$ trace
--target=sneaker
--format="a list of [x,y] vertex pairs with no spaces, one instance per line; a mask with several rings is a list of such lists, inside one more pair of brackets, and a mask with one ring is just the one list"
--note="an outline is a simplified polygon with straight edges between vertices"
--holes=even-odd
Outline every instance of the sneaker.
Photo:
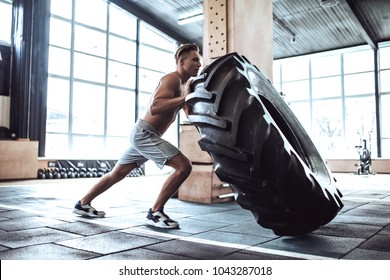
[[93,207],[92,207],[90,203],[82,206],[80,201],[78,201],[75,206],[73,210],[73,213],[80,215],[89,217],[100,218],[104,217],[106,213],[103,211],[98,211]]
[[169,216],[164,213],[163,209],[154,212],[150,209],[147,215],[146,220],[146,224],[154,226],[160,228],[178,228],[179,226],[178,222],[175,221],[169,218]]

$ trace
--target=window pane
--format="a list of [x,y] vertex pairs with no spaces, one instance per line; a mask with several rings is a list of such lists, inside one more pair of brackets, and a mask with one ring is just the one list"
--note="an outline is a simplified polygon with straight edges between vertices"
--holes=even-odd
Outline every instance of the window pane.
[[50,33],[50,44],[70,49],[71,45],[71,24],[68,22],[54,18],[50,18],[50,29],[54,31]]
[[145,113],[148,108],[147,107],[149,104],[151,98],[151,94],[149,93],[140,93],[139,96],[138,111],[139,117],[145,116],[144,115]]
[[380,73],[380,90],[382,93],[385,92],[390,92],[390,70],[383,71],[383,69]]
[[298,59],[295,59],[291,60],[287,60],[283,62],[282,71],[282,77],[283,81],[288,81],[304,79],[308,79],[309,77],[309,66],[308,61],[307,59],[303,59],[297,60]]
[[334,55],[332,56],[327,56],[315,58],[314,57],[311,61],[311,65],[312,77],[321,77],[335,75],[339,75],[340,73],[341,68],[340,61],[340,56],[338,55]]
[[163,51],[153,48],[147,46],[141,45],[140,52],[140,66],[151,69],[157,70],[166,73],[170,72],[175,70],[175,65],[174,54],[169,52]]
[[[108,158],[117,159],[129,144],[129,133],[136,119],[136,105],[140,108],[139,114],[143,115],[148,105],[151,94],[155,89],[162,74],[175,70],[175,62],[173,56],[177,42],[171,38],[146,24],[109,1],[103,0],[52,0],[51,7],[49,69],[47,135],[46,156],[69,158]],[[139,104],[135,104],[136,69],[140,69]],[[136,68],[138,36],[142,37],[140,63],[146,66]],[[167,137],[173,137],[172,142],[177,142],[177,123],[172,126],[172,133],[167,133]],[[137,34],[138,23],[140,23],[143,34]]]
[[104,150],[101,152],[103,152],[102,157],[105,159],[111,159],[115,160],[119,159],[123,152],[129,147],[130,143],[129,139],[129,135],[125,136],[127,137],[107,137],[106,140],[106,146]]
[[153,93],[157,87],[159,81],[164,74],[160,72],[152,71],[141,68],[139,78],[140,82],[139,86],[141,91]]
[[136,63],[136,44],[135,42],[120,38],[116,36],[111,35],[109,39],[109,58],[114,60],[135,65]]
[[[104,122],[105,112],[104,108],[105,98],[105,88],[101,86],[75,82],[73,89],[73,102],[72,106],[73,110],[73,116],[72,120],[73,124],[73,133],[83,134],[104,135]],[[87,145],[86,147],[91,147]]]
[[367,73],[348,75],[344,76],[345,95],[354,95],[365,94],[374,93],[375,91],[375,82],[374,77],[375,79],[374,73],[371,72]]
[[57,134],[47,133],[46,136],[45,147],[45,151],[46,155],[51,157],[54,158],[69,158],[68,138],[68,134]]
[[75,78],[98,82],[105,83],[105,76],[106,64],[105,59],[95,57],[88,55],[77,53],[75,51],[74,58],[74,74]]
[[387,108],[390,108],[390,95],[386,94],[381,97],[381,113],[382,117],[381,121],[382,131],[382,137],[390,139],[390,110]]
[[108,83],[111,85],[114,85],[129,88],[135,88],[135,68],[134,66],[116,62],[112,61],[109,61]]
[[310,110],[310,106],[309,102],[293,102],[289,104],[289,106],[294,114],[298,119],[307,132],[309,134],[311,130],[311,125]]
[[[341,99],[336,99],[332,100],[322,100],[313,102],[313,111],[312,109],[313,119],[312,132],[313,140],[325,158],[340,157],[340,153],[342,154],[344,143],[342,136],[342,108]],[[330,111],[333,114],[329,114]]]
[[68,132],[69,112],[69,80],[58,79],[49,77],[48,80],[48,85],[47,108],[47,119],[46,128],[47,132],[57,132],[66,133]]
[[390,47],[383,47],[385,48],[380,48],[379,53],[380,65],[380,69],[389,69],[390,67]]
[[143,43],[152,45],[157,46],[160,48],[170,50],[171,50],[173,53],[176,47],[175,41],[158,31],[154,28],[147,24],[143,22],[142,21],[140,28],[140,41]]
[[53,2],[52,0],[50,5],[51,13],[68,19],[71,19],[72,15],[72,1],[54,0]]
[[[374,60],[374,52],[368,47],[359,47],[341,50],[342,54],[326,53],[310,56],[311,62],[311,82],[312,112],[309,106],[301,106],[300,100],[293,99],[290,93],[295,92],[294,87],[299,88],[297,84],[288,82],[292,80],[302,80],[299,63],[305,64],[304,58],[294,58],[278,60],[283,70],[280,83],[285,97],[293,111],[303,123],[302,119],[307,119],[310,113],[312,117],[312,138],[326,157],[331,158],[350,158],[357,159],[358,155],[355,147],[360,142],[358,130],[365,134],[365,138],[370,137],[372,144],[370,148],[373,156],[377,153],[376,139],[375,100],[374,93],[375,89]],[[390,125],[386,121],[390,118],[390,114],[386,108],[390,107],[390,68],[390,46],[385,43],[380,48],[379,56],[381,69],[380,74],[380,86],[382,113],[381,119],[382,139],[382,157],[390,157]],[[332,138],[328,135],[332,133],[338,135]],[[301,118],[302,114],[308,114]],[[388,135],[384,136],[384,130]],[[310,126],[304,124],[305,128]],[[387,148],[388,154],[384,152]],[[372,135],[367,137],[367,133]]]
[[313,99],[325,98],[330,97],[340,97],[341,95],[341,79],[339,75],[335,77],[321,78],[317,78],[312,80],[312,95]]
[[77,158],[88,159],[100,159],[105,149],[104,142],[104,138],[102,137],[93,137],[87,136],[73,135],[72,148],[72,156]]
[[276,91],[280,93],[281,91],[282,93],[281,84],[279,83],[274,83],[273,86],[276,90]]
[[345,146],[346,149],[349,153],[350,157],[358,157],[357,152],[355,146],[362,144],[361,139],[367,140],[367,145],[369,144],[369,140],[375,130],[375,100],[374,96],[370,97],[346,98],[345,102],[346,118],[345,123],[346,121],[345,133],[346,137]]
[[273,61],[273,83],[275,84],[280,83],[281,79],[280,81],[280,69],[281,65],[280,61]]
[[309,80],[304,80],[302,81],[290,82],[286,82],[282,84],[283,90],[283,94],[285,95],[285,99],[288,101],[307,100],[309,100],[310,96]]
[[107,22],[107,5],[106,1],[102,0],[76,0],[75,14],[75,18],[76,22],[82,23],[87,25],[106,30]]
[[122,9],[113,4],[110,4],[110,23],[109,32],[117,34],[123,36],[130,39],[136,39],[136,33],[137,29],[136,20],[133,16]]
[[106,56],[106,35],[104,32],[92,30],[92,29],[76,25],[75,28],[75,50],[77,50],[89,54],[104,57]]
[[0,41],[6,42],[7,43],[11,43],[11,39],[12,21],[12,6],[10,2],[9,4],[0,2]]
[[390,107],[390,95],[386,94],[381,96],[381,112],[382,118],[381,116],[382,137],[381,141],[382,145],[382,157],[385,158],[390,158],[390,110],[386,109]]
[[50,46],[49,49],[49,57],[48,70],[50,74],[60,75],[62,76],[69,77],[70,69],[70,52],[67,50],[62,49],[55,47]]
[[370,50],[360,51],[348,53],[345,53],[343,57],[344,57],[344,73],[352,73],[368,71],[373,71],[374,69],[374,61],[373,52],[370,48]]
[[120,136],[129,137],[131,128],[135,122],[135,93],[134,91],[109,88],[108,95],[108,101],[107,124],[107,131],[108,135],[115,136]]
[[382,138],[381,142],[382,146],[382,158],[389,158],[390,156],[390,138]]

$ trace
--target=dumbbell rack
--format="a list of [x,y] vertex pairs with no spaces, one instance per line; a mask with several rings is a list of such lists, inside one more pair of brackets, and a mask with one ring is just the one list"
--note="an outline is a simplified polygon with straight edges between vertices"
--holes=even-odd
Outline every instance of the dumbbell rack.
[[[39,168],[37,172],[37,179],[59,179],[82,178],[88,178],[101,177],[112,170],[116,163],[116,161],[108,160],[59,160],[48,162],[48,168]],[[144,165],[131,171],[128,176],[131,177],[136,177],[141,176],[145,174],[144,170]]]

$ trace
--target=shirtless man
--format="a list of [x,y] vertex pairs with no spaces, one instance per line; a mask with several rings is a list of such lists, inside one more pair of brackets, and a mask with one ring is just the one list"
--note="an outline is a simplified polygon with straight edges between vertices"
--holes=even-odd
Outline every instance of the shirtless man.
[[112,186],[126,177],[134,168],[139,167],[149,159],[155,162],[160,169],[165,165],[171,166],[174,170],[166,180],[154,204],[149,210],[146,219],[146,223],[161,228],[176,228],[180,225],[163,212],[164,206],[169,199],[178,189],[190,174],[192,167],[190,160],[179,151],[175,146],[161,138],[161,137],[174,121],[180,109],[186,110],[185,98],[189,91],[190,78],[197,76],[201,65],[201,60],[198,47],[192,44],[186,44],[179,47],[176,52],[175,57],[177,67],[175,72],[170,73],[162,77],[150,101],[149,109],[146,113],[143,118],[137,121],[132,131],[130,138],[131,146],[125,151],[112,171],[108,173],[99,180],[81,200],[76,203],[73,212],[79,215],[91,217],[105,217],[105,211],[98,211],[91,206],[91,201]]

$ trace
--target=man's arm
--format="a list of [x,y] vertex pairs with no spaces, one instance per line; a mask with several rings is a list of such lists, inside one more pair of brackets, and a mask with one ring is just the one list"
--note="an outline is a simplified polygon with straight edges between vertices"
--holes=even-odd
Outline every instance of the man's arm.
[[184,106],[185,100],[185,95],[181,95],[175,98],[175,92],[181,92],[181,84],[180,80],[175,74],[169,74],[161,79],[160,83],[155,92],[152,98],[149,109],[151,114],[154,115],[168,113],[174,111],[176,111]]
[[[193,80],[191,79],[187,81],[184,88],[184,92],[183,94],[186,98],[186,96],[191,93],[192,89],[191,90],[191,85]],[[192,110],[192,107],[189,105],[185,103],[183,107],[183,110],[187,118],[188,118],[188,115],[191,114]]]

